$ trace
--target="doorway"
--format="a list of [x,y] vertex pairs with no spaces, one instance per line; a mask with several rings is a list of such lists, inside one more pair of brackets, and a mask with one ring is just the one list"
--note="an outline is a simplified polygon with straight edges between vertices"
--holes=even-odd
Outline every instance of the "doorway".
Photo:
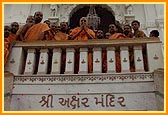
[[[99,29],[103,30],[104,33],[108,32],[108,28],[109,24],[111,24],[115,22],[115,16],[112,14],[114,14],[110,7],[109,6],[104,4],[103,5],[99,4],[101,5],[95,5],[95,8],[97,16],[100,17],[100,22]],[[79,26],[79,21],[81,17],[86,17],[89,12],[90,5],[88,4],[84,5],[79,5],[74,8],[70,14],[69,25],[70,25],[70,29],[72,29],[78,26]]]

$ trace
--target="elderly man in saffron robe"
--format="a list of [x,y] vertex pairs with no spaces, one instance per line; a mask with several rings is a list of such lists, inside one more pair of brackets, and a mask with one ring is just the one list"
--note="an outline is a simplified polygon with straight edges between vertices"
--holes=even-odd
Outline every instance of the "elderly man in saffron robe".
[[[80,27],[78,27],[74,28],[70,34],[69,35],[69,39],[74,40],[84,40],[95,39],[95,34],[92,30],[88,28],[88,21],[86,17],[83,17],[81,18],[79,24],[80,22]],[[92,71],[93,64],[91,63],[93,63],[92,58],[93,58],[93,54],[90,52],[88,55],[88,72],[91,73]],[[78,64],[77,63],[78,66],[74,65],[76,66],[75,69],[80,69],[77,67],[80,65]],[[76,58],[79,58],[79,55],[76,55]],[[80,59],[75,59],[78,60]]]

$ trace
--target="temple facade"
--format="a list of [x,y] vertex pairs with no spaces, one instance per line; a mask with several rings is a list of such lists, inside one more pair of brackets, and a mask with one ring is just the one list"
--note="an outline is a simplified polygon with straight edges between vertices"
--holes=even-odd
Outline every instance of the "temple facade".
[[[160,30],[159,31],[161,40],[164,44],[164,4],[116,4],[110,3],[112,4],[99,4],[95,5],[95,8],[96,12],[100,18],[100,22],[102,27],[105,31],[109,24],[113,23],[115,19],[116,20],[120,22],[120,24],[130,23],[131,21],[135,19],[140,21],[141,25],[141,30],[142,30],[147,34],[145,35],[149,35],[150,31],[154,29]],[[43,21],[47,19],[58,23],[63,22],[63,21],[68,22],[70,27],[73,28],[79,25],[79,24],[75,22],[79,22],[80,17],[84,16],[85,18],[89,12],[89,10],[90,4],[5,4],[4,7],[4,23],[5,25],[9,25],[10,23],[15,21],[19,22],[20,26],[24,24],[28,15],[34,15],[35,11],[42,11],[44,15],[43,17]]]

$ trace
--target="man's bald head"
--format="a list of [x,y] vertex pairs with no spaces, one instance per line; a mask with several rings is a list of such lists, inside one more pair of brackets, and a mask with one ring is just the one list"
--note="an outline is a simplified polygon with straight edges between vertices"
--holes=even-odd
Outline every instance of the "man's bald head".
[[41,22],[43,18],[43,13],[40,11],[36,11],[38,12],[35,12],[34,16],[35,22],[36,24]]

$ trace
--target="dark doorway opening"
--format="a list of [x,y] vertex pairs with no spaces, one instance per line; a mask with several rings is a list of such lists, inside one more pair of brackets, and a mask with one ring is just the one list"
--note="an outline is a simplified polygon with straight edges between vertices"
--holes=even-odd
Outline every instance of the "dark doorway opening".
[[[113,14],[108,10],[105,8],[101,6],[103,5],[95,5],[96,14],[97,14],[99,18],[100,16],[100,22],[99,29],[101,29],[105,32],[104,33],[108,32],[108,28],[109,24],[111,24],[115,22],[115,18]],[[88,5],[82,5],[84,6],[80,8],[75,12],[74,12],[70,18],[69,24],[70,22],[70,28],[72,29],[78,26],[79,26],[79,21],[81,17],[86,17],[89,12],[89,10],[90,6]]]

